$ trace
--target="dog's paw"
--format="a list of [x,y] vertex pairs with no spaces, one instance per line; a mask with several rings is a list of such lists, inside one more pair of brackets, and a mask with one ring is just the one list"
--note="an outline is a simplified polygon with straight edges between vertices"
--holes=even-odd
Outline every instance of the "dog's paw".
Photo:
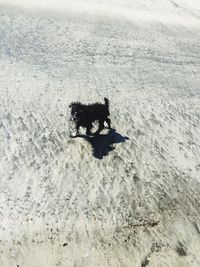
[[71,135],[70,133],[69,137],[72,138],[76,138],[78,136],[76,135]]
[[99,133],[98,131],[94,133],[93,136],[99,136],[100,132]]

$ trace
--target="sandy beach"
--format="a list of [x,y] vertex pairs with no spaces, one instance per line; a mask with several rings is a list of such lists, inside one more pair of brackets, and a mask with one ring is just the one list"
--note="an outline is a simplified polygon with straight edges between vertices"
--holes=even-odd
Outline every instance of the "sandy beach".
[[[197,0],[166,0],[162,1],[152,0],[107,1],[103,0],[56,0],[43,1],[23,0],[0,0],[0,189],[0,267],[109,267],[191,267],[200,266],[200,73],[200,7]],[[100,136],[70,138],[69,104],[74,101],[85,103],[103,102],[104,97],[109,98],[112,126],[112,130],[103,130]]]

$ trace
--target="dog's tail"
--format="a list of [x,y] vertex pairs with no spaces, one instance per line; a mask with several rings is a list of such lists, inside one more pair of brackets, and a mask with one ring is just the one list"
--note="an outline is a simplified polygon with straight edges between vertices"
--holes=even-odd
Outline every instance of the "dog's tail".
[[106,107],[109,108],[109,102],[108,98],[104,98],[105,104]]

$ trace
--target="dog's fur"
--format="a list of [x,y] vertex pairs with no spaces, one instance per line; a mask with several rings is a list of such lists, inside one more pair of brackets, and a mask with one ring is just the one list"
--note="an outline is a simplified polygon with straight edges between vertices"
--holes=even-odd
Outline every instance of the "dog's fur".
[[86,105],[79,102],[75,102],[70,104],[71,112],[71,116],[70,120],[74,122],[76,127],[76,135],[80,134],[79,133],[79,129],[81,126],[86,128],[86,133],[87,135],[91,135],[91,131],[93,124],[93,122],[98,121],[99,123],[99,127],[97,131],[96,130],[95,135],[100,133],[104,127],[104,122],[106,122],[108,126],[109,129],[111,129],[111,122],[109,118],[107,117],[110,115],[109,110],[109,100],[106,98],[104,98],[105,103],[104,104],[98,103],[90,104]]

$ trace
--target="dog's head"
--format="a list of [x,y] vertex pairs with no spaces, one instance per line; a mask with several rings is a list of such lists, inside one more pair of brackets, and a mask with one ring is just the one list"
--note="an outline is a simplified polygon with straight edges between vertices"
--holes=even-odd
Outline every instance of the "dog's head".
[[69,105],[69,106],[71,110],[71,118],[74,120],[76,120],[84,116],[84,112],[82,106],[83,105],[79,102],[74,102]]

